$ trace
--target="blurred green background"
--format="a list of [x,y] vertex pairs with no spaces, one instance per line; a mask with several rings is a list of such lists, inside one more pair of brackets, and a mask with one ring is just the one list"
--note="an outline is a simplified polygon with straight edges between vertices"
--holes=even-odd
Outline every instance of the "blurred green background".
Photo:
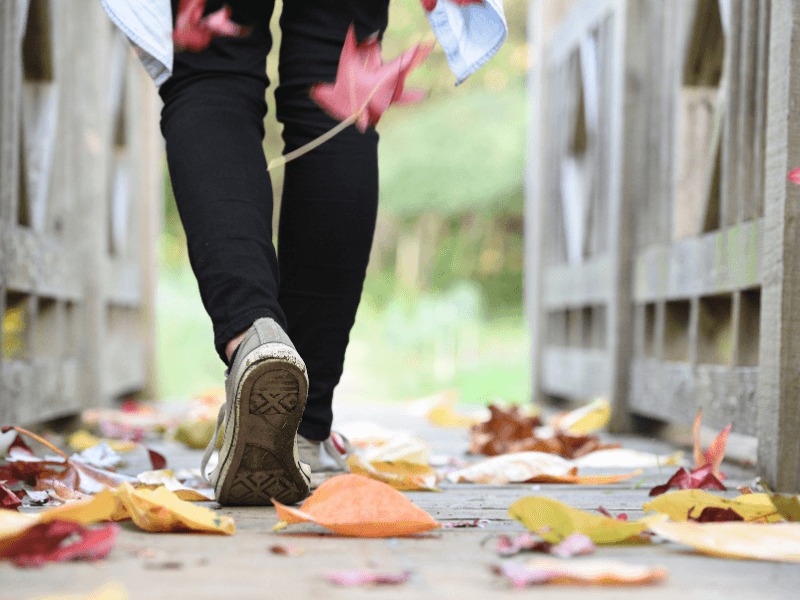
[[[407,85],[429,90],[426,100],[416,106],[389,109],[380,122],[380,213],[363,298],[348,350],[343,379],[337,392],[351,400],[392,401],[423,396],[445,389],[456,389],[464,403],[485,403],[497,397],[520,402],[530,399],[528,335],[522,301],[523,229],[523,168],[525,148],[527,47],[525,36],[527,1],[504,0],[510,35],[499,54],[458,88],[438,44],[424,64],[410,76]],[[189,268],[184,237],[165,170],[164,230],[161,237],[157,330],[160,397],[185,398],[221,384],[224,367],[213,349],[211,324],[200,303],[196,282]],[[434,38],[419,0],[391,0],[389,26],[383,41],[383,54],[387,62],[422,38]],[[264,147],[268,159],[281,155],[280,125],[274,120],[273,86],[268,93],[269,110]],[[277,218],[283,172],[272,172]],[[277,83],[277,51],[267,60],[270,80]],[[275,48],[279,45],[279,2],[272,23]]]

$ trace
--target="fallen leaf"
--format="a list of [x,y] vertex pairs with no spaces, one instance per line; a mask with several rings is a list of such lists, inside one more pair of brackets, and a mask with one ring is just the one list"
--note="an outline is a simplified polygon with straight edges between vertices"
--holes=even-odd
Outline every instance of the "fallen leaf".
[[455,406],[458,399],[458,394],[451,390],[437,395],[437,400],[427,410],[424,416],[430,424],[445,428],[467,428],[478,425],[479,421],[473,417],[456,411]]
[[701,511],[706,508],[732,509],[746,521],[759,522],[776,522],[781,520],[781,516],[776,511],[767,494],[747,494],[731,499],[724,498],[704,491],[694,490],[673,491],[659,496],[650,502],[643,505],[644,512],[656,512],[668,515],[671,520],[678,522],[687,520],[690,510]]
[[426,512],[416,506],[404,496],[389,485],[359,475],[349,474],[334,477],[325,482],[297,509],[283,505],[273,500],[280,521],[275,530],[295,523],[312,522],[343,535],[362,537],[395,537],[428,531],[439,527],[438,523]]
[[524,566],[511,563],[507,563],[491,568],[497,574],[507,577],[515,588],[522,589],[532,584],[581,585],[646,585],[664,582],[668,573],[660,568],[654,568],[607,561],[589,561],[567,562],[550,559],[537,559]]
[[687,520],[700,523],[715,522],[744,521],[743,517],[734,510],[730,508],[706,507],[701,510],[698,516],[693,516],[694,507],[692,507],[687,515]]
[[628,521],[627,513],[620,513],[615,516],[610,513],[603,506],[599,506],[597,510],[603,515],[610,518],[614,518],[620,521]]
[[489,523],[489,519],[475,519],[471,520],[457,521],[452,521],[442,522],[440,526],[444,529],[463,528],[483,528]]
[[397,585],[406,582],[410,576],[410,571],[405,571],[398,573],[394,573],[378,572],[366,570],[351,570],[347,571],[335,571],[329,572],[324,576],[332,583],[343,586],[374,585]]
[[206,0],[180,0],[175,22],[175,26],[172,36],[176,49],[186,49],[197,52],[207,47],[213,38],[219,36],[240,37],[248,34],[248,30],[230,21],[231,9],[226,6],[204,17]]
[[789,562],[800,562],[800,524],[790,523],[777,523],[769,524],[734,522],[706,523],[684,522],[680,523],[663,522],[651,524],[650,531],[668,540],[691,546],[701,553],[720,557]]
[[[205,490],[200,490],[183,485],[175,476],[172,470],[161,469],[163,470],[149,471],[141,473],[137,476],[138,481],[145,486],[152,490],[156,489],[159,486],[164,486],[168,490],[174,493],[179,499],[192,502],[214,500],[213,490],[209,488]],[[139,489],[143,486],[135,486]]]
[[768,496],[771,502],[780,515],[790,522],[795,522],[800,521],[800,497],[794,496],[782,496],[769,492]]
[[102,469],[114,469],[122,462],[122,458],[110,445],[105,442],[101,442],[85,449],[78,454],[73,454],[71,460],[76,460],[88,465]]
[[800,167],[796,168],[789,172],[788,176],[787,176],[789,180],[796,184],[800,184]]
[[122,440],[110,439],[103,439],[93,435],[88,430],[79,430],[70,435],[67,439],[67,444],[75,451],[80,452],[96,446],[102,442],[107,444],[113,450],[118,453],[123,453],[133,451],[137,446],[136,442]]
[[701,447],[700,436],[702,416],[702,409],[699,409],[693,427],[693,437],[694,443],[693,452],[696,465],[696,469],[711,464],[711,472],[720,482],[726,478],[724,474],[718,470],[724,457],[727,439],[731,429],[732,425],[729,425],[719,433],[710,445],[707,451],[703,452]]
[[146,446],[145,447],[147,450],[151,465],[154,471],[163,470],[167,468],[167,461],[165,457],[160,453]]
[[618,475],[579,476],[573,462],[554,454],[538,452],[523,452],[493,457],[447,474],[447,479],[454,483],[464,482],[485,484],[532,483],[565,483],[599,485],[618,482],[639,475],[641,471]]
[[598,398],[592,402],[575,410],[559,414],[552,418],[549,423],[550,427],[557,431],[563,431],[575,435],[587,435],[597,431],[605,427],[610,419],[610,413],[611,409],[609,401],[603,398]]
[[579,556],[591,554],[596,551],[596,547],[591,538],[581,533],[573,533],[564,538],[560,543],[554,545],[549,549],[549,553],[560,558],[569,558],[575,556]]
[[395,489],[402,491],[442,491],[436,488],[436,473],[431,467],[403,461],[395,462],[380,462],[368,463],[352,453],[346,460],[352,473],[387,483]]
[[114,524],[109,524],[102,527],[88,528],[77,523],[64,521],[52,521],[45,523],[38,523],[29,527],[20,535],[14,537],[10,542],[0,539],[0,559],[12,561],[16,566],[27,567],[37,567],[47,562],[60,562],[77,559],[96,560],[103,558],[113,549],[120,527]]
[[232,518],[219,515],[210,509],[180,499],[172,492],[163,487],[159,487],[154,490],[136,489],[126,482],[115,491],[135,524],[145,531],[158,532],[167,532],[188,531],[225,534],[232,535],[236,529]]
[[554,499],[542,497],[526,497],[515,502],[509,509],[509,515],[522,523],[529,529],[551,543],[557,544],[571,534],[576,532],[586,535],[596,544],[613,544],[631,541],[639,541],[638,536],[648,528],[650,524],[662,518],[661,516],[649,517],[636,521],[620,521],[616,519],[592,514],[573,508]]
[[654,468],[666,466],[679,465],[683,457],[683,452],[676,452],[670,455],[660,455],[642,452],[625,448],[614,448],[612,449],[600,449],[574,459],[574,463],[579,469],[588,468],[625,468],[629,469],[648,468]]
[[0,507],[4,509],[15,509],[22,504],[21,499],[12,491],[1,482],[0,483]]
[[128,600],[129,596],[125,588],[119,583],[113,582],[103,586],[88,594],[72,595],[50,595],[36,598],[35,600]]
[[370,126],[374,126],[391,104],[405,105],[419,102],[424,96],[424,90],[403,90],[406,76],[426,59],[434,44],[418,44],[388,64],[384,64],[381,55],[381,46],[376,34],[357,44],[354,27],[350,26],[341,52],[335,83],[320,83],[311,87],[310,96],[327,112],[338,121],[345,121],[352,117],[357,128],[363,132]]
[[288,545],[274,545],[270,547],[270,552],[274,554],[289,556],[298,556],[304,554],[305,551],[301,548],[296,546]]
[[652,488],[649,493],[650,496],[657,496],[664,493],[670,489],[676,487],[682,490],[697,489],[711,489],[725,491],[726,489],[723,483],[712,473],[713,465],[710,463],[689,472],[681,467],[666,483]]
[[408,434],[398,434],[380,445],[366,448],[360,455],[365,462],[372,463],[382,463],[401,462],[413,463],[427,466],[431,452],[427,443],[419,437]]
[[511,556],[523,551],[535,551],[548,552],[553,544],[536,535],[529,533],[523,533],[514,537],[503,535],[499,536],[496,546],[496,552],[502,556]]

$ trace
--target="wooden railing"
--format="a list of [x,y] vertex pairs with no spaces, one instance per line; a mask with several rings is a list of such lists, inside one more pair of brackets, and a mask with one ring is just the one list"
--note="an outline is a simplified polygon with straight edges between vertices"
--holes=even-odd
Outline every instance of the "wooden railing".
[[[800,487],[800,359],[793,349],[798,343],[800,254],[795,247],[794,218],[800,189],[787,181],[786,173],[800,163],[797,141],[798,116],[792,113],[790,90],[798,91],[800,2],[788,0],[693,0],[679,3],[656,0],[579,1],[548,41],[540,40],[538,60],[532,65],[533,110],[528,194],[530,311],[535,334],[534,381],[537,394],[578,398],[606,393],[614,401],[616,429],[630,428],[632,414],[685,426],[702,407],[706,424],[718,429],[732,421],[740,443],[757,443],[759,466],[773,483],[788,488]],[[531,21],[535,33],[538,19],[534,6]]]
[[146,389],[152,376],[153,307],[156,239],[161,207],[160,142],[155,89],[137,62],[125,38],[114,27],[95,0],[5,0],[0,7],[0,312],[3,316],[2,353],[0,360],[0,424],[36,422],[76,413],[82,408]]

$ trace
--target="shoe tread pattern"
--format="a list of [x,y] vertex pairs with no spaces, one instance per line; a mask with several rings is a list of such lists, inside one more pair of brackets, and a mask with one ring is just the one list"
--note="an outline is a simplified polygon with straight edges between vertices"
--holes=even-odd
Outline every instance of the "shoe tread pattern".
[[294,481],[287,476],[282,464],[273,453],[254,444],[246,444],[239,467],[236,472],[229,491],[229,502],[239,505],[268,505],[273,498],[282,503],[295,503],[300,495],[300,490]]
[[249,403],[249,413],[255,415],[268,415],[285,414],[293,411],[297,406],[299,398],[299,386],[296,377],[286,371],[276,371],[261,376],[254,384]]

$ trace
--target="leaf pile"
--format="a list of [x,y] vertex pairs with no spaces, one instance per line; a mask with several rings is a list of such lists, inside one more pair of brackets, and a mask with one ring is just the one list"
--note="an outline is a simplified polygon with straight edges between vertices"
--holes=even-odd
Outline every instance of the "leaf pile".
[[513,405],[506,410],[494,404],[489,406],[491,415],[489,420],[472,428],[472,439],[469,450],[470,453],[491,456],[513,453],[532,451],[556,454],[568,459],[575,459],[598,450],[620,448],[620,444],[602,444],[597,435],[575,435],[556,430],[550,438],[538,438],[534,430],[543,424],[537,415],[532,417],[523,414],[518,406]]

